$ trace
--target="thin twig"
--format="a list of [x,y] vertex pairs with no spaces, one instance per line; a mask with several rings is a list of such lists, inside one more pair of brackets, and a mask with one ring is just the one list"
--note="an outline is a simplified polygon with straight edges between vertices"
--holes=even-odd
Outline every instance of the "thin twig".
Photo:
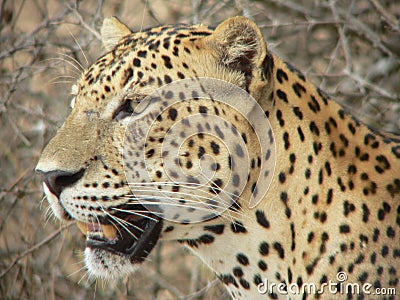
[[31,253],[37,250],[43,246],[50,242],[55,238],[62,232],[69,227],[75,223],[71,222],[62,226],[57,230],[40,242],[36,244],[22,253],[17,255],[13,260],[11,264],[0,274],[0,279],[6,275],[19,261]]

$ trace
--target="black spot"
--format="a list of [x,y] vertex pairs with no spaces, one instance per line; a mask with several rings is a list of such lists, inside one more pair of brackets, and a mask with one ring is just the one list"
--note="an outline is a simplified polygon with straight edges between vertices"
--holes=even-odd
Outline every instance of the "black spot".
[[329,204],[332,202],[333,196],[333,189],[329,189],[327,194],[327,198],[326,203]]
[[224,230],[225,225],[221,224],[219,225],[210,225],[204,226],[204,230],[212,232],[216,234],[222,234]]
[[236,255],[237,261],[241,264],[245,266],[249,264],[249,260],[248,260],[247,256],[242,253],[240,253]]
[[383,209],[379,209],[378,212],[377,217],[378,215],[378,219],[381,221],[384,220],[385,216],[385,213]]
[[307,103],[309,108],[311,108],[309,109],[315,113],[319,112],[321,109],[319,103],[314,96],[311,96],[311,102],[309,102]]
[[286,131],[283,135],[284,146],[285,150],[288,150],[290,146],[289,137],[288,131],[287,133]]
[[375,228],[374,230],[373,237],[373,241],[376,242],[378,241],[379,236],[380,232],[378,228]]
[[316,135],[317,136],[319,136],[320,132],[319,134],[319,130],[314,121],[311,121],[309,125],[310,131]]
[[264,212],[260,210],[257,210],[256,213],[256,218],[258,223],[263,227],[268,228],[270,227],[270,223],[269,222],[266,218]]
[[324,170],[320,169],[318,177],[318,181],[319,185],[322,185],[323,181],[323,171]]
[[170,76],[169,75],[165,75],[164,78],[165,83],[167,83],[167,84],[172,82],[172,80]]
[[213,236],[208,234],[205,234],[201,236],[198,239],[199,243],[209,244],[213,242],[214,241],[214,237]]
[[359,281],[364,284],[368,277],[368,273],[367,272],[363,272],[358,278]]
[[276,250],[278,254],[281,259],[284,259],[284,250],[281,244],[277,242],[276,241],[273,245],[274,249]]
[[140,59],[136,58],[134,58],[133,63],[134,66],[136,67],[140,67],[141,66],[141,62]]
[[354,204],[349,202],[347,200],[343,202],[344,210],[344,215],[347,217],[349,213],[354,211],[355,209],[355,208]]
[[370,257],[370,260],[372,264],[375,264],[376,262],[376,254],[377,253],[373,252]]
[[307,274],[311,275],[313,273],[314,269],[317,264],[319,259],[317,258],[318,259],[314,259],[312,263],[306,266],[306,268]]
[[205,106],[199,106],[199,113],[206,114],[207,114],[208,110],[209,109]]
[[238,277],[242,277],[244,275],[243,270],[239,267],[235,267],[234,269],[233,267],[233,272],[234,276]]
[[200,159],[205,153],[205,148],[203,146],[199,146],[198,153],[198,158]]
[[381,254],[384,258],[385,257],[388,255],[389,251],[389,250],[388,246],[384,245],[383,247],[382,245]]
[[145,50],[141,50],[137,52],[137,55],[140,57],[145,58],[147,55],[147,51]]
[[241,277],[239,281],[240,283],[244,289],[249,289],[250,287],[250,286],[249,282],[242,278]]
[[232,275],[228,274],[221,274],[219,277],[220,280],[226,285],[232,284],[236,287],[238,288],[239,286],[236,281],[234,277]]
[[213,141],[210,143],[210,145],[212,149],[214,154],[218,155],[219,153],[220,146],[216,143]]
[[279,175],[279,180],[282,185],[285,181],[286,179],[285,173],[284,172],[280,172]]
[[308,194],[310,190],[308,186],[307,185],[304,189],[303,193],[304,195],[308,195]]
[[303,118],[303,114],[300,109],[299,107],[293,107],[293,111],[295,115],[300,119],[298,120],[302,120]]
[[173,226],[169,226],[163,231],[165,232],[169,232],[174,230],[174,227]]
[[340,225],[339,228],[340,233],[341,233],[345,234],[350,232],[350,228],[349,225],[343,224],[344,225]]
[[172,108],[170,108],[168,112],[168,115],[171,120],[174,121],[176,120],[178,113],[176,109]]
[[276,75],[276,79],[277,77],[278,82],[282,84],[284,79],[286,81],[288,80],[288,76],[287,75],[282,69],[278,69]]
[[277,91],[277,95],[279,99],[283,100],[284,102],[288,103],[288,101],[286,93],[279,89]]
[[282,201],[282,202],[286,204],[287,202],[288,197],[287,193],[283,191],[282,193],[281,191],[280,198]]
[[262,283],[263,283],[261,276],[259,274],[255,274],[257,275],[254,275],[254,277],[253,281],[256,286],[258,286]]
[[258,265],[258,266],[262,271],[266,271],[267,270],[267,266],[266,264],[263,260],[259,260]]
[[395,229],[394,231],[393,227],[390,226],[388,227],[386,232],[387,236],[388,237],[393,239],[395,236]]
[[345,111],[343,109],[339,109],[338,111],[339,117],[343,120],[345,115]]
[[296,155],[293,153],[291,153],[289,157],[290,162],[293,164],[295,163],[296,159]]
[[314,237],[315,236],[313,231],[312,231],[310,232],[309,233],[307,238],[307,242],[310,243],[313,241]]
[[400,145],[398,146],[394,146],[390,149],[392,149],[392,153],[396,156],[396,158],[400,159]]
[[393,258],[395,258],[395,259],[400,257],[400,249],[398,248],[397,248],[393,250]]
[[291,233],[291,239],[292,241],[291,246],[291,250],[294,251],[295,249],[295,229],[293,221],[290,225]]
[[354,135],[356,131],[356,129],[352,123],[349,123],[348,126],[349,131]]
[[302,85],[298,83],[294,83],[292,86],[293,89],[297,96],[300,98],[302,93],[306,92],[306,89]]
[[345,185],[343,183],[341,178],[339,176],[337,179],[337,182],[342,192],[343,190],[343,193],[346,189]]
[[299,137],[302,142],[306,139],[305,138],[304,134],[300,126],[298,126],[297,129],[299,136]]
[[170,57],[166,56],[167,55],[163,55],[161,56],[164,61],[164,65],[167,67],[165,68],[172,69],[173,67],[171,63]]
[[235,221],[231,223],[231,230],[235,233],[246,233],[247,231],[243,224],[239,221]]
[[262,242],[259,247],[259,253],[264,256],[268,255],[269,253],[269,244],[265,242]]
[[313,149],[315,154],[318,155],[319,152],[322,148],[322,143],[318,142],[313,142]]

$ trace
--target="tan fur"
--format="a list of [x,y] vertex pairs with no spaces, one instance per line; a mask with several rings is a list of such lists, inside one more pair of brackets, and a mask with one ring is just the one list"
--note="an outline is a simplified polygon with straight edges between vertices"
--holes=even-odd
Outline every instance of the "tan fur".
[[[164,220],[160,239],[177,240],[187,246],[212,268],[235,299],[265,299],[269,296],[257,293],[257,284],[266,278],[271,283],[314,283],[319,287],[330,280],[336,282],[338,272],[346,272],[350,283],[371,283],[373,287],[399,288],[400,250],[400,139],[375,132],[359,122],[311,83],[298,71],[268,51],[260,31],[254,23],[242,17],[225,20],[214,31],[204,26],[161,27],[145,32],[133,33],[116,19],[105,19],[102,31],[103,41],[107,50],[115,49],[102,57],[85,72],[77,84],[75,106],[65,123],[43,152],[37,169],[49,183],[49,174],[61,171],[67,174],[82,174],[80,178],[65,185],[57,197],[46,187],[47,198],[58,218],[71,218],[84,222],[94,222],[107,211],[129,202],[132,193],[126,183],[122,156],[125,130],[128,122],[119,112],[128,99],[143,97],[168,82],[185,78],[211,77],[229,82],[247,90],[263,109],[271,124],[276,144],[277,162],[271,187],[260,204],[252,209],[244,200],[252,195],[251,189],[258,177],[257,159],[263,157],[255,134],[244,118],[228,106],[204,100],[176,103],[177,120],[188,115],[188,110],[199,111],[201,106],[206,107],[210,116],[225,111],[221,116],[246,136],[250,159],[254,164],[249,173],[246,186],[239,200],[240,208],[226,211],[222,216],[203,222],[185,225]],[[119,277],[136,269],[126,257],[86,248],[86,261],[89,272],[96,276]],[[200,146],[220,164],[221,171],[216,175],[227,181],[228,153],[220,142],[220,154],[213,154],[210,144],[215,140],[212,136],[193,136],[194,148],[185,142],[181,149],[183,166],[193,162],[193,171],[198,171],[198,150]],[[160,151],[159,141],[175,123],[165,112],[149,133],[153,140],[145,146]],[[164,174],[157,176],[157,171],[164,171],[158,156],[151,157],[150,174],[156,183],[165,180]],[[330,294],[326,291],[318,297],[325,299],[343,299],[344,294]],[[144,113],[135,116],[140,124],[147,124],[151,118]],[[140,177],[146,172],[140,168],[141,157],[134,168]],[[274,294],[269,297],[287,299],[287,295]],[[135,143],[130,143],[131,150],[140,152]],[[291,299],[301,299],[303,295],[293,295]],[[308,295],[308,300],[319,295]]]

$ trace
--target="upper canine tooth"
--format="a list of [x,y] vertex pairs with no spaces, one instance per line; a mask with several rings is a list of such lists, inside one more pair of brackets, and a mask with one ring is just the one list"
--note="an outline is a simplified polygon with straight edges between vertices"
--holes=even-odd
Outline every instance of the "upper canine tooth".
[[84,235],[87,235],[88,229],[88,228],[87,224],[80,221],[78,221],[76,222],[77,226]]
[[105,237],[109,240],[114,240],[117,236],[117,229],[112,225],[101,225],[101,227]]

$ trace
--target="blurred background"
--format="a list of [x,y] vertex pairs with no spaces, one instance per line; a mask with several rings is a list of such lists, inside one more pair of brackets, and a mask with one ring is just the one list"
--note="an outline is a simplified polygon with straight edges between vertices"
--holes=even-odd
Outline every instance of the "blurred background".
[[41,151],[62,123],[69,111],[70,89],[80,72],[80,66],[84,69],[104,51],[99,39],[99,30],[104,17],[115,15],[135,30],[168,23],[202,23],[215,25],[230,16],[243,15],[255,20],[261,28],[268,43],[268,48],[301,69],[312,81],[322,88],[364,122],[379,129],[400,132],[400,1],[384,0],[304,0],[300,1],[278,0],[262,1],[240,0],[203,1],[199,0],[104,1],[100,0],[73,1],[51,0],[1,0],[0,8],[0,299],[228,299],[225,290],[198,259],[176,244],[159,244],[145,265],[136,274],[116,284],[91,280],[85,273],[83,262],[84,238],[75,226],[61,224],[49,215],[47,204],[44,199],[40,180],[33,171]]

